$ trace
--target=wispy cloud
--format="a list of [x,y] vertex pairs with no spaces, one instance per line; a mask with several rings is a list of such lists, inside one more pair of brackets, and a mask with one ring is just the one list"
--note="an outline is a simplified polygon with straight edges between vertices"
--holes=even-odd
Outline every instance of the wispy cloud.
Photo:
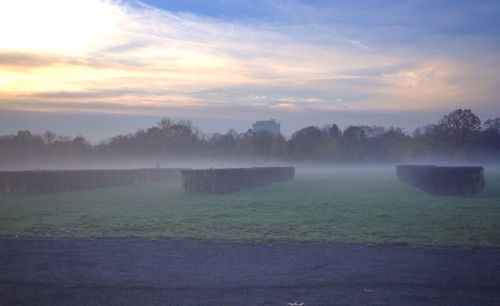
[[[256,107],[273,110],[284,109],[300,111],[310,109],[376,111],[425,110],[448,109],[473,103],[486,108],[496,106],[498,102],[493,100],[500,85],[500,58],[488,48],[467,49],[456,53],[457,39],[441,33],[432,36],[427,29],[415,30],[414,19],[404,21],[396,12],[411,10],[408,5],[395,5],[387,22],[354,8],[329,7],[323,8],[294,1],[270,2],[269,8],[287,17],[277,22],[266,20],[229,20],[192,13],[177,13],[158,9],[137,1],[106,1],[90,0],[69,2],[64,0],[32,1],[2,1],[0,11],[0,109],[59,111],[83,111],[120,112],[144,114],[163,109],[182,113],[188,109],[193,115],[224,108]],[[434,37],[442,37],[444,45],[449,41],[454,49],[436,48]],[[345,18],[365,17],[357,27]],[[448,14],[450,28],[459,28],[458,22]],[[408,44],[408,35],[423,45]],[[467,43],[475,40],[468,35]],[[390,36],[399,38],[388,42]]]

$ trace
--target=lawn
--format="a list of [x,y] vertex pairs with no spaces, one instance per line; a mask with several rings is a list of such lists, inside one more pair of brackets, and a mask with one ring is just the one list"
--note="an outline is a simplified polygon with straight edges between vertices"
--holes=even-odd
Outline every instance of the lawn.
[[298,170],[296,180],[223,195],[207,195],[185,194],[180,185],[148,185],[137,187],[125,187],[39,195],[18,195],[0,196],[0,236],[97,238],[102,237],[134,237],[217,240],[258,241],[307,241],[363,243],[403,243],[413,245],[452,246],[473,247],[477,246],[500,247],[500,169],[486,169],[487,187],[483,193],[474,197],[430,196],[398,181],[393,168],[371,168],[365,169],[333,168],[319,170]]

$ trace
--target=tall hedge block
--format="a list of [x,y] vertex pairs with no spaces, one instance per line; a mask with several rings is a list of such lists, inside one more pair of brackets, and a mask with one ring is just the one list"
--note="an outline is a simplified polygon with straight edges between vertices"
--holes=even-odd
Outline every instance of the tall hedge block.
[[255,167],[253,168],[238,168],[216,169],[195,170],[189,169],[181,170],[184,188],[187,193],[227,193],[236,191],[241,189],[250,188],[261,185],[279,181],[285,181],[293,179],[295,172],[295,168],[291,167]]
[[84,189],[101,188],[119,186],[136,185],[148,183],[172,181],[180,181],[180,169],[155,169],[108,170],[72,170],[50,171],[8,171],[0,172],[0,194],[14,194],[45,193]]
[[483,167],[444,167],[432,165],[399,165],[397,168],[397,174],[400,180],[413,185],[422,190],[432,194],[451,195],[473,195],[479,193],[484,189],[485,183],[483,171]]

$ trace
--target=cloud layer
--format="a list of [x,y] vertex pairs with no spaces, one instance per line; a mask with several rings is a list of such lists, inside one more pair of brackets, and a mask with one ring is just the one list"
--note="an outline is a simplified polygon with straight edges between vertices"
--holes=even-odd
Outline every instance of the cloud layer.
[[[416,26],[417,18],[403,17],[414,9],[409,2],[389,7],[391,14],[383,17],[376,7],[354,7],[332,4],[320,7],[297,1],[263,1],[266,10],[280,18],[250,16],[243,19],[218,17],[195,12],[171,11],[157,8],[138,1],[57,0],[39,1],[3,1],[0,7],[0,110],[59,112],[85,112],[151,115],[167,113],[171,115],[214,116],[219,113],[229,117],[252,109],[267,110],[275,117],[282,112],[331,111],[352,111],[400,112],[449,110],[458,107],[474,108],[499,114],[496,95],[500,86],[500,58],[494,41],[487,40],[492,30],[472,25],[465,12],[442,11],[438,23]],[[473,31],[456,33],[461,26]],[[488,10],[483,2],[475,10]]]

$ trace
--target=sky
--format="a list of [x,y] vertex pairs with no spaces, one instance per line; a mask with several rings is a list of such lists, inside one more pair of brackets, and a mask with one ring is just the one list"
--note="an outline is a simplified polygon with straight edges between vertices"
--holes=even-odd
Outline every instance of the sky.
[[256,120],[275,118],[280,120],[285,136],[304,126],[336,123],[343,127],[352,124],[399,126],[410,132],[418,126],[437,121],[443,115],[457,108],[470,108],[483,119],[500,117],[500,11],[500,1],[428,0],[374,1],[227,0],[139,1],[61,0],[2,0],[0,7],[0,135],[26,129],[41,132],[48,130],[67,135],[82,134],[94,142],[119,133],[127,133],[154,125],[161,117],[188,120],[208,133],[224,132],[231,128],[244,132]]

